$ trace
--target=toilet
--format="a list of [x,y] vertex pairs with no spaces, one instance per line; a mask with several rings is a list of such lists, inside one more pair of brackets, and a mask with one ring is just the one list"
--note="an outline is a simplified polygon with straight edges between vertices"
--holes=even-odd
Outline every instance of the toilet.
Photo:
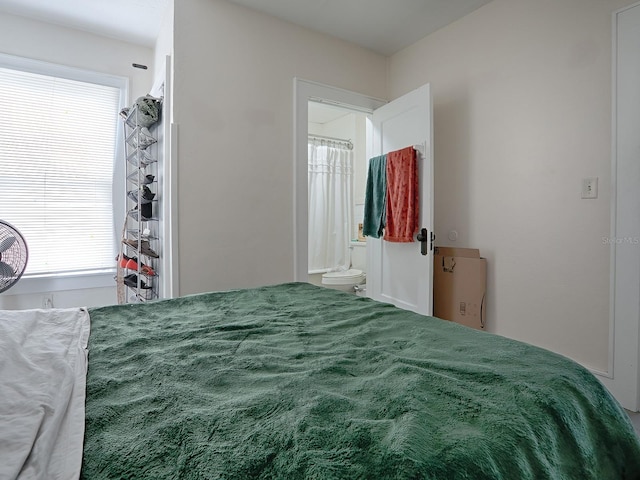
[[351,264],[351,268],[345,271],[339,271],[329,272],[322,275],[322,285],[328,287],[352,293],[357,293],[354,287],[358,286],[361,290],[366,280],[366,242],[356,241],[351,241],[349,248]]

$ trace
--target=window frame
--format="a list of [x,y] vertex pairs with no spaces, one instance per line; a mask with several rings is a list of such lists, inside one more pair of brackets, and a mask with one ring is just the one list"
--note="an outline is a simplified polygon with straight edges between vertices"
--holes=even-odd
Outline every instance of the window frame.
[[[124,108],[128,103],[129,79],[126,77],[109,74],[37,60],[0,53],[0,67],[20,71],[56,77],[117,88],[120,92],[119,109]],[[17,284],[12,287],[8,294],[13,295],[75,290],[91,288],[115,287],[114,276],[116,269],[115,255],[113,268],[81,272],[73,272],[49,274],[38,274],[24,275]],[[124,171],[124,130],[122,122],[117,122],[117,115],[114,119],[117,123],[115,154],[113,169],[113,187],[112,191],[113,215],[112,235],[114,256],[118,250],[118,246],[121,233],[117,225],[123,225],[126,195],[126,188],[124,175],[117,174]]]

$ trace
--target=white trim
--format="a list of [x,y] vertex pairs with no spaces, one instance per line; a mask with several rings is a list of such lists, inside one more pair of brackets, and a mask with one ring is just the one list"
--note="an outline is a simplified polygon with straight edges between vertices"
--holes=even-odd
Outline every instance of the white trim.
[[110,287],[115,289],[115,282],[114,278],[116,273],[115,268],[111,270],[104,270],[81,273],[76,272],[69,274],[23,276],[14,286],[4,292],[3,295],[16,295],[46,293],[61,291],[71,291],[85,289]]
[[[608,371],[599,375],[603,383],[627,410],[636,411],[640,410],[640,372],[638,363],[640,358],[640,307],[639,292],[633,290],[633,285],[637,285],[640,277],[640,271],[625,272],[617,266],[632,265],[640,265],[638,249],[618,248],[618,241],[610,241],[610,327]],[[611,208],[611,240],[624,237],[634,225],[619,222],[619,218],[636,200],[640,201],[640,196],[634,188],[635,196],[629,203],[629,191],[623,199],[618,183],[618,178],[624,178],[632,173],[627,171],[625,164],[619,162],[619,138],[621,126],[618,122],[619,93],[618,89],[619,53],[618,43],[620,14],[629,10],[640,6],[639,2],[614,12],[612,16],[612,113]]]
[[177,234],[178,230],[177,221],[177,127],[172,121],[172,95],[173,67],[171,55],[166,55],[163,82],[163,116],[162,121],[163,133],[162,182],[162,203],[161,224],[160,228],[162,232],[162,268],[161,272],[162,284],[162,293],[161,298],[174,298],[179,295],[177,270],[178,270]]
[[[617,124],[617,88],[616,81],[617,75],[616,71],[617,65],[617,30],[616,23],[618,11],[612,15],[612,62],[611,85],[612,89],[611,98],[611,166],[610,193],[610,235],[615,237],[616,229],[617,193],[617,183],[616,179],[617,173],[617,144],[616,140]],[[616,260],[616,246],[615,242],[610,242],[610,277],[609,300],[609,330],[608,353],[607,370],[603,372],[599,372],[592,369],[592,373],[602,377],[604,381],[613,380],[614,376],[615,360],[615,314],[616,270],[615,266]]]
[[616,19],[619,14],[625,12],[623,11],[629,10],[636,7],[640,5],[640,1],[635,3],[627,6],[615,11],[613,14],[613,23],[615,28],[616,23]]
[[126,88],[129,80],[125,77],[88,70],[22,57],[0,53],[0,67],[15,69],[31,73],[48,75],[66,79],[91,83],[119,88]]
[[169,250],[169,254],[171,258],[171,282],[169,291],[167,293],[167,298],[174,298],[180,296],[179,255],[179,238],[178,209],[178,170],[177,166],[178,150],[178,124],[170,123],[170,138],[171,152],[169,156],[170,166],[169,174],[170,180],[169,190],[171,195],[168,215],[166,220],[169,225],[171,232],[169,239],[170,243]]
[[293,105],[293,161],[294,181],[293,198],[294,210],[293,214],[294,258],[294,281],[308,281],[308,180],[307,176],[308,110],[308,100],[324,102],[361,112],[370,114],[377,108],[388,102],[384,100],[367,96],[354,92],[295,77],[293,81],[294,100]]

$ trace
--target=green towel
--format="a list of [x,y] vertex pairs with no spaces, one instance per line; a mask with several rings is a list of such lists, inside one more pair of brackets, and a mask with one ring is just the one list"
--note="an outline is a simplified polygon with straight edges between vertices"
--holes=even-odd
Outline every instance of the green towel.
[[366,185],[363,227],[363,235],[378,238],[382,236],[385,223],[386,195],[386,155],[381,155],[370,159]]

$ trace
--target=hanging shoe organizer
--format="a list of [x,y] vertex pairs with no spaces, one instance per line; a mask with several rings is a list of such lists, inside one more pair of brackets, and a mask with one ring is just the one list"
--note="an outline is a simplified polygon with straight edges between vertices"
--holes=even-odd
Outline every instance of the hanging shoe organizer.
[[120,114],[124,121],[127,195],[127,213],[122,233],[122,240],[117,262],[118,303],[138,303],[158,298],[160,245],[157,209],[158,204],[156,139],[153,127],[158,121],[162,103],[161,99],[146,96],[138,99],[131,108],[123,109]]

